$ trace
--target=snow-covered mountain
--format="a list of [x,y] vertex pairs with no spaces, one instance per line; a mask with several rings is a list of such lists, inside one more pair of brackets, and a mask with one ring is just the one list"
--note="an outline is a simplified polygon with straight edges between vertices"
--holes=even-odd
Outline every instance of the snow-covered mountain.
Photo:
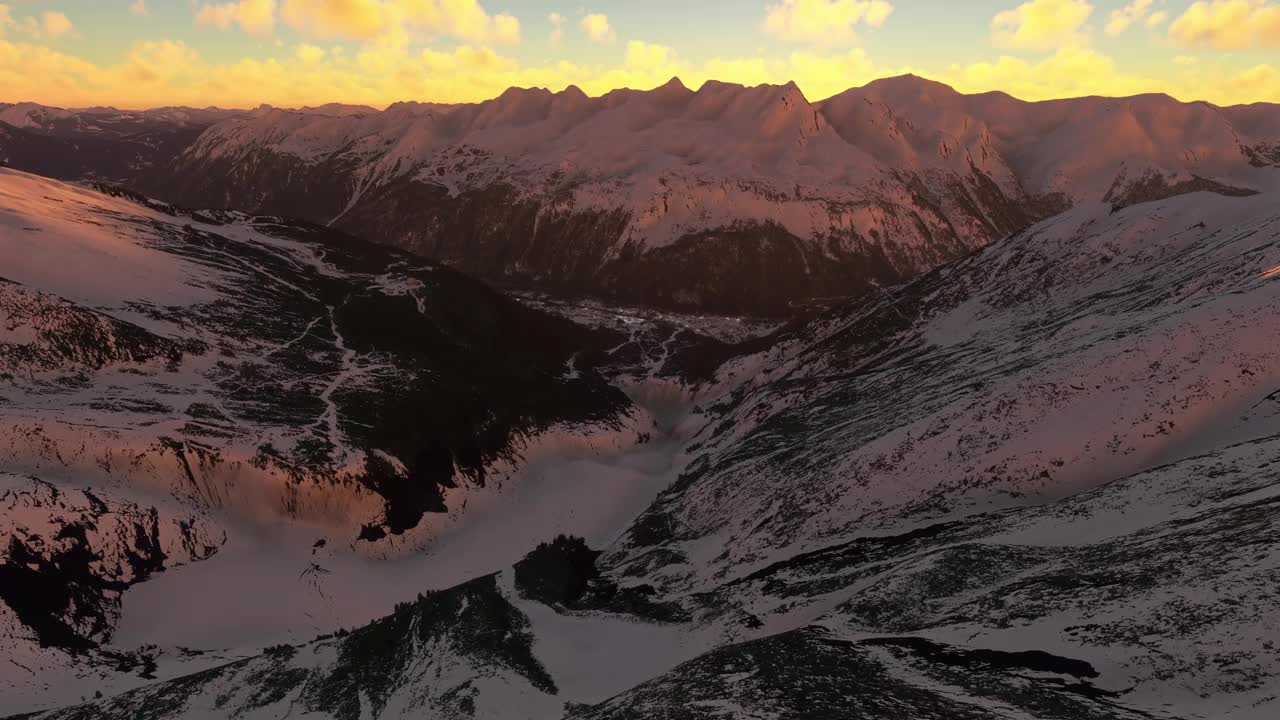
[[215,108],[159,108],[143,111],[124,111],[108,107],[69,110],[25,102],[11,105],[0,103],[0,158],[14,168],[54,178],[74,180],[89,178],[127,183],[158,166],[167,165],[213,124],[246,113]]
[[651,91],[620,90],[592,99],[573,86],[562,92],[512,89],[490,102],[459,105],[399,103],[381,112],[356,109],[267,110],[215,124],[167,167],[138,176],[142,190],[189,206],[237,208],[306,218],[439,260],[495,282],[567,294],[588,293],[617,301],[710,311],[780,313],[796,302],[851,295],[904,280],[1078,204],[1103,200],[1122,206],[1193,191],[1246,195],[1275,185],[1280,155],[1280,109],[1265,105],[1223,108],[1156,95],[1027,103],[999,93],[966,96],[938,83],[907,76],[878,81],[813,104],[794,85],[745,87],[712,81],[693,92],[676,80]]
[[232,209],[306,219],[440,261],[503,286],[699,312],[786,314],[797,305],[826,304],[914,276],[1082,202],[1102,200],[1122,206],[1200,190],[1240,196],[1273,187],[1280,158],[1280,109],[1273,105],[1218,107],[1155,95],[1026,103],[1000,93],[965,96],[937,82],[906,76],[882,80],[812,103],[793,85],[748,87],[710,81],[694,92],[675,79],[652,91],[620,90],[592,99],[573,86],[561,92],[513,88],[493,100],[475,104],[396,103],[382,112],[365,106],[334,104],[290,110],[264,105],[252,111],[170,108],[133,112],[111,108],[61,109],[26,103],[0,106],[0,156],[19,169],[62,179],[103,178],[183,206]]
[[[103,615],[58,614],[64,628],[115,628],[87,655],[42,646],[19,612],[8,621],[39,669],[4,676],[14,709],[50,718],[756,718],[1272,718],[1280,705],[1280,627],[1275,619],[1280,477],[1280,195],[1193,191],[1129,204],[1105,187],[1072,199],[1072,208],[920,276],[732,346],[702,336],[694,319],[530,301],[585,321],[574,325],[517,305],[450,271],[319,228],[227,212],[190,213],[126,194],[119,197],[1,172],[0,256],[33,258],[8,276],[6,377],[0,411],[13,457],[8,507],[30,507],[17,556],[31,572],[61,579],[59,558],[85,545],[111,561],[89,563]],[[114,530],[153,508],[157,539],[140,544]],[[457,480],[415,485],[448,457]],[[1235,188],[1271,169],[1245,163],[1244,176],[1214,179]],[[91,460],[106,437],[112,432],[110,470]],[[502,441],[474,464],[473,442]],[[80,593],[82,574],[60,584]]]

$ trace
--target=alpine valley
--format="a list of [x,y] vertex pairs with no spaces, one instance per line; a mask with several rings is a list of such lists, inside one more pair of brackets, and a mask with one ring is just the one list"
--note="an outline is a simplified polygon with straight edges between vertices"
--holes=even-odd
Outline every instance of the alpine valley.
[[999,93],[965,96],[937,83],[903,75],[810,103],[795,86],[681,85],[603,95],[512,89],[484,104],[127,111],[0,104],[0,341],[0,717],[49,720],[744,719],[1262,720],[1280,715],[1280,299],[1280,105],[1218,107],[1153,95],[1027,103]]

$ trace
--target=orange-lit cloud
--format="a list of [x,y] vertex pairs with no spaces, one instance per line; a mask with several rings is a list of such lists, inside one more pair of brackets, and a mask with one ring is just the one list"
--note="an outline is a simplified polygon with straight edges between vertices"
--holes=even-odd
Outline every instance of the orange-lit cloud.
[[247,33],[260,36],[271,35],[275,24],[275,0],[239,0],[235,2],[213,3],[202,4],[197,8],[195,19],[198,24],[211,26],[226,30],[237,25]]
[[783,0],[767,7],[764,28],[767,33],[787,41],[823,44],[847,43],[855,38],[854,28],[861,23],[874,27],[882,27],[894,9],[892,4],[884,0]]
[[1087,0],[1031,0],[1013,9],[998,13],[991,22],[992,41],[998,47],[1033,49],[1046,49],[1086,44],[1088,39],[1084,27],[1094,8]]
[[549,41],[552,47],[558,47],[563,38],[563,24],[564,20],[563,16],[555,12],[548,14],[548,19],[552,26],[552,31],[549,37]]
[[520,40],[520,22],[507,12],[490,15],[477,0],[234,0],[229,2],[202,2],[196,9],[196,23],[226,29],[237,26],[252,35],[269,36],[279,21],[305,36],[315,38],[342,38],[395,44],[406,42],[408,33],[415,32],[445,35],[470,41],[501,45],[514,44]]
[[63,12],[50,11],[42,14],[41,23],[41,36],[48,38],[58,38],[71,32],[73,28],[72,23]]
[[312,66],[321,61],[326,57],[327,51],[323,48],[313,45],[304,43],[297,46],[295,50],[295,55],[299,61],[308,66]]
[[412,31],[446,35],[470,41],[497,44],[514,44],[520,40],[520,23],[515,17],[505,13],[489,14],[477,0],[281,0],[281,15],[285,22],[298,31],[318,37],[345,37],[360,40],[369,40],[382,36],[396,37]]
[[1197,0],[1170,26],[1169,38],[1180,47],[1226,49],[1280,48],[1280,6],[1264,0]]
[[214,63],[182,43],[163,41],[136,44],[123,63],[103,67],[43,46],[0,40],[0,86],[6,88],[6,101],[31,100],[66,106],[108,104],[135,107],[177,104],[250,107],[265,102],[283,106],[315,105],[336,101],[382,106],[398,100],[414,99],[447,102],[477,101],[494,97],[510,86],[561,88],[573,83],[594,96],[619,87],[650,88],[678,74],[691,88],[711,79],[748,84],[797,82],[808,98],[817,100],[880,77],[909,71],[947,83],[964,92],[1004,91],[1031,100],[1095,94],[1122,95],[1164,91],[1185,100],[1203,99],[1222,104],[1280,100],[1280,69],[1262,64],[1230,75],[1202,63],[1178,65],[1180,76],[1157,78],[1125,73],[1107,56],[1089,48],[1064,48],[1037,62],[1010,56],[937,70],[879,65],[862,49],[831,53],[795,52],[783,57],[718,57],[693,64],[669,46],[630,40],[616,64],[582,65],[559,60],[530,66],[483,46],[462,45],[452,50],[413,50],[395,46],[370,46],[352,55],[302,43],[275,59]]
[[35,16],[29,16],[19,20],[15,19],[9,6],[4,4],[0,4],[0,38],[4,38],[7,30],[14,30],[39,40],[56,40],[73,32],[74,28],[73,23],[64,13],[56,11],[47,11]]
[[[251,107],[264,102],[282,106],[317,105],[335,101],[381,106],[400,100],[463,102],[493,98],[510,86],[562,89],[573,83],[594,96],[619,87],[651,88],[677,75],[694,89],[709,79],[748,84],[797,82],[808,98],[818,100],[884,76],[911,72],[945,82],[964,92],[1002,90],[1026,99],[1165,92],[1185,100],[1202,99],[1221,104],[1280,100],[1280,74],[1277,64],[1224,65],[1215,57],[1171,56],[1150,75],[1129,71],[1087,41],[1091,6],[1079,0],[1038,0],[1024,4],[998,25],[1010,34],[1009,45],[1052,48],[1048,55],[1025,57],[1018,54],[958,61],[948,66],[891,64],[861,48],[795,48],[790,52],[726,53],[694,59],[667,45],[624,38],[587,64],[552,58],[534,61],[504,53],[497,42],[519,32],[501,30],[500,14],[488,14],[476,0],[325,0],[272,2],[270,15],[255,15],[249,2],[198,2],[192,8],[216,7],[230,30],[267,27],[296,27],[301,35],[286,44],[289,35],[280,35],[274,51],[257,44],[257,49],[275,56],[224,61],[205,57],[193,45],[163,40],[138,42],[115,63],[94,63],[76,55],[66,43],[52,47],[54,32],[32,31],[32,17],[17,18],[0,2],[0,101],[28,100],[72,107],[105,104],[133,107],[179,104]],[[871,2],[775,2],[769,9],[789,12],[792,34],[807,26],[795,18],[813,10],[846,12],[847,27],[885,23],[889,10],[872,11]],[[1152,24],[1161,2],[1125,4],[1129,24]],[[469,34],[492,41],[465,39],[452,47],[440,47],[440,37]],[[410,32],[429,29],[437,44],[427,50]],[[321,42],[318,38],[356,36],[355,44]],[[567,26],[567,17],[550,14],[551,31]],[[1270,6],[1266,3],[1246,2],[1251,15]],[[618,35],[605,17],[607,36]],[[340,13],[369,13],[364,19]],[[120,13],[127,14],[128,2],[120,2]]]
[[383,3],[374,0],[283,0],[281,10],[282,19],[290,26],[310,36],[327,38],[340,37],[351,37],[361,39],[371,39],[385,32],[390,19],[388,9]]

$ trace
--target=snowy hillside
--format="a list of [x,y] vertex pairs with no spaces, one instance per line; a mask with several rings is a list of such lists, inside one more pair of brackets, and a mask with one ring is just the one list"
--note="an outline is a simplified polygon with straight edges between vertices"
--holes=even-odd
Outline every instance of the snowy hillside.
[[[395,577],[395,567],[371,559],[403,557],[449,533],[466,533],[470,513],[493,512],[519,493],[526,469],[543,457],[584,458],[645,446],[656,421],[592,369],[607,349],[626,344],[626,335],[578,326],[514,302],[459,274],[317,227],[235,213],[191,213],[107,187],[97,191],[0,169],[0,473],[0,529],[10,537],[0,553],[5,656],[0,691],[6,709],[165,676],[165,657],[177,668],[209,661],[230,645],[369,620],[401,596],[393,584],[374,596],[340,568]],[[274,617],[260,606],[264,596],[293,600],[251,641],[224,636],[199,651],[172,639],[192,627],[190,614],[207,602],[230,628],[245,626],[240,612]],[[561,522],[548,513],[545,526],[514,527],[482,553],[438,558],[442,584],[447,562],[469,569],[512,562]],[[228,596],[225,571],[242,580],[260,571],[265,595]],[[626,523],[657,492],[640,486],[636,509],[619,506]],[[210,584],[201,601],[192,598],[192,582]],[[157,593],[135,602],[139,583]]]
[[[6,173],[1,254],[43,232],[64,263],[34,261],[9,284],[4,419],[27,467],[11,479],[10,507],[25,507],[19,559],[36,554],[31,573],[84,544],[105,556],[155,557],[111,529],[156,505],[158,544],[176,567],[92,562],[95,598],[101,615],[57,614],[67,632],[113,624],[114,636],[95,650],[141,660],[141,673],[50,653],[33,638],[9,656],[46,662],[42,681],[12,680],[13,706],[52,718],[519,718],[576,719],[764,717],[1270,719],[1280,695],[1280,628],[1275,619],[1280,477],[1280,209],[1274,189],[1247,196],[1201,191],[1127,205],[1099,196],[907,283],[882,289],[766,336],[722,329],[729,321],[525,300],[583,321],[579,326],[513,304],[452,273],[319,229],[229,213],[190,214]],[[488,439],[493,418],[522,417],[480,466],[466,462],[473,447],[398,434],[436,416]],[[114,447],[163,433],[179,445],[105,470],[81,459],[107,423]],[[422,479],[445,456],[457,465],[457,478],[406,499],[381,471]],[[420,391],[404,378],[416,371],[442,380],[408,410],[399,396]],[[246,433],[272,443],[230,478]],[[732,346],[696,332],[701,322],[743,342]],[[96,353],[65,349],[65,336],[92,338]],[[302,473],[285,497],[271,472]],[[182,418],[176,394],[208,407]],[[343,310],[366,300],[375,306],[353,323]],[[248,523],[264,507],[281,530]],[[139,499],[98,499],[100,485]],[[182,522],[198,529],[199,543],[183,542]],[[82,283],[88,263],[111,271]]]
[[[1202,193],[1116,210],[1097,203],[1082,206],[904,286],[888,289],[798,330],[785,330],[771,349],[732,360],[719,373],[729,386],[706,429],[691,440],[689,469],[605,555],[609,576],[660,587],[652,601],[677,603],[689,614],[724,627],[730,638],[753,640],[808,627],[902,661],[988,667],[1001,660],[982,652],[1044,653],[1087,663],[1091,670],[1075,676],[1156,717],[1270,717],[1280,679],[1279,630],[1268,611],[1280,529],[1273,507],[1280,433],[1280,343],[1280,214],[1273,194],[1238,199]],[[922,672],[973,692],[977,677],[951,677],[935,667]],[[715,682],[705,687],[730,703],[742,690]],[[640,691],[620,704],[659,702]],[[689,683],[682,671],[658,687]],[[929,639],[885,641],[886,633]]]
[[1274,106],[1223,108],[1153,96],[1026,103],[1001,94],[963,96],[940,84],[908,76],[883,80],[813,104],[794,85],[749,87],[713,82],[691,91],[676,80],[651,91],[620,90],[592,99],[573,87],[561,92],[513,89],[485,103],[447,106],[399,102],[382,112],[266,110],[212,126],[171,165],[138,177],[140,188],[186,205],[245,209],[302,217],[451,264],[499,283],[570,294],[585,292],[619,301],[715,312],[779,313],[795,302],[850,296],[912,277],[1071,206],[1100,200],[1126,205],[1193,191],[1246,195],[1275,185],[1280,113]]

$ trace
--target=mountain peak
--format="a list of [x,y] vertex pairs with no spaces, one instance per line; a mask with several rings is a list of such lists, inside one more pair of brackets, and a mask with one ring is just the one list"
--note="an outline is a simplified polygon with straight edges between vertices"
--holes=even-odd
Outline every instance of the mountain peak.
[[510,101],[520,99],[535,97],[546,97],[553,94],[547,89],[539,87],[521,87],[511,86],[504,91],[494,100],[503,101]]
[[740,90],[746,88],[742,84],[709,79],[704,82],[698,89],[697,93],[718,92],[728,90]]
[[861,90],[877,90],[894,94],[910,94],[918,96],[926,95],[939,96],[952,96],[961,94],[949,85],[913,74],[906,74],[878,79],[866,84]]
[[575,84],[570,84],[563,89],[558,95],[575,98],[586,98],[587,96],[585,92]]

